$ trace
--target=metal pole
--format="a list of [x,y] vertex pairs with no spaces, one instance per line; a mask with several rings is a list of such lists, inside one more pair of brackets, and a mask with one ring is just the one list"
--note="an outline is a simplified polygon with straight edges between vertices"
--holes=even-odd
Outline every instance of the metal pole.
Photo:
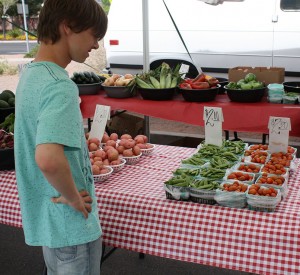
[[[143,24],[143,71],[146,72],[150,70],[149,53],[149,25],[148,6],[148,0],[143,0],[142,4]],[[144,116],[144,128],[145,132],[144,134],[148,137],[149,143],[150,141],[150,133],[149,118],[148,116]]]
[[3,39],[6,39],[6,17],[4,14],[2,17],[2,21],[3,35]]
[[23,17],[24,22],[24,26],[26,39],[27,53],[29,53],[29,46],[28,35],[27,31],[28,31],[27,27],[26,14],[25,9],[25,5],[24,0],[22,0]]

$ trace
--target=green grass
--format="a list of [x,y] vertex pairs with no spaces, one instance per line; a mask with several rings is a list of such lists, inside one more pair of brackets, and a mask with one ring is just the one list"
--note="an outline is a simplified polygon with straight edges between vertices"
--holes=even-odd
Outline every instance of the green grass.
[[12,65],[8,64],[8,63],[5,59],[4,61],[0,60],[0,75],[13,75],[17,74],[18,70],[17,66]]

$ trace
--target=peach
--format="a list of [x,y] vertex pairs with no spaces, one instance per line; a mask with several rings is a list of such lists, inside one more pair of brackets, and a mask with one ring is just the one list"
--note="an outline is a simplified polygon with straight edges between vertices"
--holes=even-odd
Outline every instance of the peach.
[[124,134],[119,138],[122,139],[132,139],[132,136],[128,134]]
[[97,144],[93,143],[90,143],[88,147],[89,151],[96,151],[98,148]]
[[112,146],[107,145],[102,149],[106,152],[110,149],[116,149]]
[[141,149],[146,149],[147,147],[147,145],[143,143],[139,143],[135,145],[137,146]]
[[121,160],[119,157],[118,159],[110,162],[110,165],[117,165],[121,164]]
[[96,165],[101,169],[103,166],[103,162],[101,161],[96,161],[95,160],[94,165]]
[[117,160],[119,157],[119,152],[115,149],[111,149],[107,151],[108,160],[111,161]]
[[125,149],[125,147],[121,145],[120,144],[117,148],[117,151],[120,153],[118,154],[122,154]]
[[100,170],[100,174],[107,174],[110,170],[107,168],[103,168]]
[[99,166],[98,166],[94,164],[92,166],[92,171],[93,175],[96,175],[100,174],[100,170]]
[[140,147],[136,146],[134,146],[132,150],[134,155],[136,155],[136,156],[140,154],[141,152],[141,151]]
[[108,161],[110,160],[106,159],[104,160],[103,161],[103,165],[108,166],[110,162]]
[[115,148],[116,148],[116,141],[114,140],[108,140],[105,144],[105,146],[111,146]]
[[125,149],[123,152],[123,156],[125,157],[129,157],[133,156],[133,152],[132,149]]
[[90,144],[93,143],[95,143],[98,147],[100,144],[100,140],[97,138],[92,138],[88,140]]
[[106,133],[105,132],[101,140],[102,143],[106,143],[109,139],[109,135]]
[[127,139],[126,141],[125,139],[124,146],[127,150],[128,149],[133,148],[135,145],[135,141],[132,139]]
[[142,143],[143,145],[144,141],[144,140],[142,136],[136,136],[134,139],[137,144],[140,143]]
[[117,133],[113,133],[110,135],[110,139],[116,141],[118,140],[118,134]]

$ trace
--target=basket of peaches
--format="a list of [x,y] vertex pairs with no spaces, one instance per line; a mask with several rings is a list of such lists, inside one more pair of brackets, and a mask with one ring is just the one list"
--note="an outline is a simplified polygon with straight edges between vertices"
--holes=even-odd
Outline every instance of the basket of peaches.
[[153,152],[155,145],[148,143],[148,138],[144,135],[138,135],[134,137],[129,134],[124,134],[119,137],[117,133],[113,133],[109,135],[106,133],[104,133],[102,140],[104,150],[107,150],[107,148],[112,149],[112,148],[116,149],[119,154],[121,159],[126,161],[126,164],[136,164],[140,159],[143,154],[147,155]]
[[[96,176],[101,175],[107,175],[108,172],[110,174],[114,172],[117,172],[124,168],[126,160],[122,159],[119,153],[116,148],[116,140],[114,143],[110,142],[112,145],[103,146],[105,143],[101,143],[100,139],[94,138],[89,139],[87,133],[87,142],[89,153],[89,155],[92,167],[92,171],[95,179]],[[105,169],[109,170],[107,170],[105,174]]]

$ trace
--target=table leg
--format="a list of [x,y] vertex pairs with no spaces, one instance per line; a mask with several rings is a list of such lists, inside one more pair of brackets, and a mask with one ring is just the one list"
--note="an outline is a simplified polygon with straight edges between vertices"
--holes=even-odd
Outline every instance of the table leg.
[[149,116],[144,116],[144,136],[145,134],[148,138],[148,142],[150,142],[150,129],[149,120]]

